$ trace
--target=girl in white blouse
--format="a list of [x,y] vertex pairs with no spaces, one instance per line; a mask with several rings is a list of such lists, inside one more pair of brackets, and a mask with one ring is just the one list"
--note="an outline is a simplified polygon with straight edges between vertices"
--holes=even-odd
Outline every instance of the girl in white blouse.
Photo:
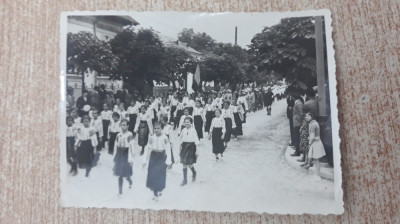
[[145,166],[148,160],[148,171],[147,176],[146,187],[150,188],[153,192],[154,196],[153,200],[157,201],[166,184],[166,170],[167,166],[171,165],[171,153],[170,143],[168,137],[162,133],[162,128],[161,123],[155,121],[154,128],[154,135],[150,136],[149,141],[147,148],[146,159],[143,166]]
[[100,115],[100,116],[102,120],[103,128],[103,132],[102,147],[105,148],[106,144],[105,142],[108,141],[108,137],[109,135],[108,130],[109,130],[108,128],[110,124],[110,120],[112,119],[112,113],[113,113],[109,108],[108,104],[105,103],[103,106],[103,110]]
[[160,122],[162,126],[162,133],[168,137],[171,147],[171,156],[170,158],[171,162],[171,166],[168,168],[172,168],[172,166],[175,162],[175,159],[173,151],[174,143],[176,139],[176,136],[173,131],[173,126],[169,124],[168,123],[168,119],[166,116],[162,116],[160,119]]
[[227,145],[231,138],[232,132],[233,134],[233,129],[237,128],[236,127],[236,125],[234,121],[234,116],[233,107],[231,107],[229,102],[225,100],[224,105],[224,109],[221,110],[222,116],[224,118],[225,122],[225,131],[226,129],[224,140],[224,146],[226,150],[227,146]]
[[128,122],[126,119],[122,119],[120,123],[121,132],[117,134],[115,143],[113,156],[114,166],[113,170],[115,176],[119,177],[118,184],[119,182],[119,195],[123,194],[122,193],[123,183],[123,178],[125,177],[129,183],[129,189],[132,185],[131,175],[132,177],[132,169],[134,153],[134,142],[133,138],[134,138],[133,134],[128,130]]
[[186,108],[189,108],[189,114],[191,115],[193,114],[193,110],[195,106],[196,103],[195,102],[192,98],[192,95],[190,95],[189,94],[187,103]]
[[127,110],[127,113],[129,117],[129,126],[128,130],[131,132],[133,132],[134,128],[135,128],[140,106],[137,104],[139,103],[135,103],[135,100],[132,100],[130,103],[130,105]]
[[102,146],[100,143],[103,136],[103,126],[102,121],[98,116],[98,111],[96,108],[92,110],[92,115],[93,117],[90,122],[90,126],[94,127],[94,128],[96,131],[96,135],[98,143],[99,143],[96,148],[98,150],[96,151],[101,151],[102,147]]
[[117,112],[113,112],[112,116],[112,120],[110,122],[108,133],[109,134],[108,139],[109,139],[108,144],[109,148],[108,149],[109,154],[113,154],[114,149],[114,145],[116,137],[119,132],[121,132],[120,127],[120,114]]
[[189,108],[185,108],[184,110],[184,114],[185,115],[181,116],[179,123],[179,126],[177,127],[180,127],[180,131],[185,127],[184,122],[187,117],[189,117],[193,119],[193,115],[192,117],[189,113]]
[[140,155],[143,155],[144,153],[145,146],[147,145],[149,137],[152,133],[153,128],[152,125],[152,110],[147,110],[146,106],[142,104],[141,111],[141,112],[138,117],[139,122],[137,122],[134,131],[139,134],[138,135],[138,143],[142,148]]
[[179,138],[180,143],[181,141],[180,154],[180,160],[183,165],[183,180],[181,186],[183,186],[187,184],[187,167],[189,167],[192,172],[192,179],[193,183],[196,179],[196,175],[197,173],[194,168],[193,164],[196,163],[199,153],[197,149],[197,145],[199,144],[199,140],[197,136],[197,134],[194,128],[192,127],[193,119],[189,117],[187,117],[184,121],[185,127],[181,132]]
[[181,117],[184,113],[184,109],[185,107],[181,96],[180,98],[179,96],[178,100],[179,100],[177,105],[176,110],[174,113],[174,128],[180,127],[179,124]]
[[198,101],[196,102],[196,106],[193,111],[194,126],[197,133],[199,139],[202,139],[203,137],[203,124],[205,120],[204,110],[201,106],[201,103],[202,102]]
[[237,100],[234,99],[232,102],[233,111],[234,119],[234,120],[236,127],[233,131],[233,134],[235,138],[235,142],[237,140],[237,136],[239,136],[243,135],[242,125],[243,119],[244,110],[242,106],[237,104]]
[[216,109],[213,103],[213,98],[212,100],[211,95],[208,99],[208,101],[204,108],[205,112],[205,132],[209,132],[212,120],[215,116],[215,109]]
[[215,112],[216,117],[212,120],[210,129],[209,138],[210,139],[212,139],[213,153],[215,154],[217,162],[219,159],[218,154],[220,154],[222,158],[223,156],[223,152],[225,151],[224,142],[223,142],[226,130],[225,127],[225,121],[223,117],[221,115],[221,109],[216,109]]
[[158,114],[159,119],[166,116],[168,119],[169,121],[170,119],[170,110],[171,110],[169,105],[167,103],[166,99],[163,99],[161,105],[159,109]]
[[237,98],[237,103],[242,106],[245,112],[244,111],[243,118],[243,123],[246,123],[246,115],[249,109],[248,103],[246,97],[246,96],[243,91],[239,93],[241,94],[240,95],[238,99]]
[[91,170],[92,165],[92,161],[94,154],[94,147],[96,147],[98,143],[97,141],[96,134],[95,136],[96,130],[92,127],[90,125],[90,119],[88,115],[83,115],[82,120],[83,125],[78,129],[77,130],[77,137],[75,142],[75,146],[77,154],[77,159],[79,167],[80,168],[86,168],[86,177],[88,177]]

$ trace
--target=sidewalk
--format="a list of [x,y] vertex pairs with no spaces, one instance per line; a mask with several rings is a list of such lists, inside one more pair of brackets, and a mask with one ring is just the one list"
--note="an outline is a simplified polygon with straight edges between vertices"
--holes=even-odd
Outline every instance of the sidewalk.
[[[297,156],[297,157],[290,156],[290,154],[294,153],[295,151],[292,147],[288,146],[285,152],[285,161],[292,167],[303,172],[307,173],[311,175],[315,175],[316,173],[316,169],[314,166],[309,168],[308,170],[301,167],[300,165],[304,163],[296,161],[301,158],[301,156]],[[333,167],[330,167],[328,163],[321,162],[321,178],[326,179],[332,181],[334,180],[334,172]]]

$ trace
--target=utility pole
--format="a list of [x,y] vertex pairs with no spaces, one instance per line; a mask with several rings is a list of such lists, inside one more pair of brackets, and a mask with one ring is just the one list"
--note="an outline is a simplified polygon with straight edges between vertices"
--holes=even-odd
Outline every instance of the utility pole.
[[235,47],[237,44],[237,26],[235,26]]

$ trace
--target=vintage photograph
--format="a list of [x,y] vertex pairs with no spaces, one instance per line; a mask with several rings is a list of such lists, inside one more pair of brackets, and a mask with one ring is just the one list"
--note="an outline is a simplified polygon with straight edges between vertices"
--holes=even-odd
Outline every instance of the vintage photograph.
[[60,153],[61,203],[63,207],[82,207],[225,212],[244,212],[294,214],[342,214],[343,208],[342,177],[341,173],[334,51],[332,38],[331,17],[329,10],[312,10],[314,11],[255,13],[131,12],[127,11],[66,12],[61,15],[60,55],[61,105]]

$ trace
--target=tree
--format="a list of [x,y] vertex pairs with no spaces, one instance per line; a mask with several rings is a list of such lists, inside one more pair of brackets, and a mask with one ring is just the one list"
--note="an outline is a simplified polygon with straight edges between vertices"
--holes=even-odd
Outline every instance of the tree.
[[313,17],[298,17],[296,18],[290,18],[282,19],[280,23],[274,26],[264,28],[262,32],[255,35],[252,40],[250,46],[251,63],[257,70],[259,72],[276,76],[280,78],[285,78],[289,81],[298,81],[312,85],[316,84],[315,52],[314,19]]
[[204,32],[203,33],[197,32],[199,33],[195,33],[193,29],[189,29],[185,28],[178,34],[178,41],[180,41],[188,44],[188,46],[202,53],[209,52],[213,51],[213,49],[215,45],[215,40],[210,36]]
[[118,57],[118,65],[110,79],[121,79],[130,86],[138,89],[141,94],[144,94],[145,87],[151,88],[154,86],[153,81],[159,82],[161,81],[165,81],[165,71],[162,65],[163,63],[165,48],[159,37],[155,31],[151,29],[141,29],[137,32],[132,28],[124,30],[116,35],[110,42],[112,48],[112,52]]
[[82,76],[82,94],[85,88],[84,77],[85,72],[91,72],[95,71],[101,74],[107,75],[111,74],[116,65],[116,57],[112,54],[110,45],[107,42],[99,40],[96,36],[88,32],[81,32],[74,34],[72,33],[68,33],[67,38],[67,69],[75,71]]

